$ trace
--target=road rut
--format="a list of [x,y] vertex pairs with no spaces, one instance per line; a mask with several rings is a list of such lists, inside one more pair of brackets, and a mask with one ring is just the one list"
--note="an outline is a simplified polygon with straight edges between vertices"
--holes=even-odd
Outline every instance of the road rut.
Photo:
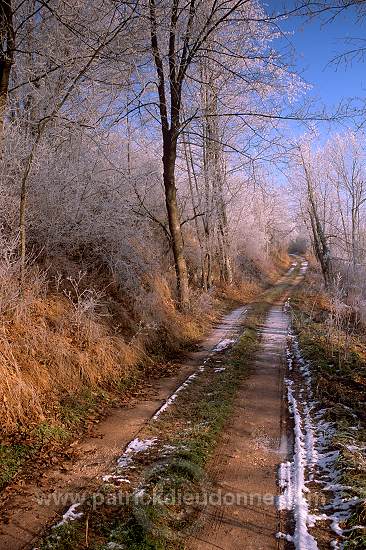
[[[287,419],[284,395],[284,376],[286,361],[286,344],[289,328],[289,321],[285,309],[285,302],[291,290],[287,290],[269,312],[262,328],[262,335],[260,348],[253,359],[252,374],[242,382],[234,407],[233,413],[215,456],[210,465],[210,477],[215,481],[215,493],[220,495],[219,501],[207,506],[201,518],[203,525],[195,531],[194,535],[186,544],[186,548],[192,550],[210,550],[216,548],[227,550],[268,550],[281,548],[284,542],[276,537],[277,533],[286,529],[280,525],[280,518],[276,506],[276,499],[278,494],[277,479],[278,466],[287,456]],[[290,278],[283,278],[282,283],[290,282]],[[296,277],[294,284],[300,281],[302,277]]]
[[[0,537],[0,547],[9,550],[23,550],[32,547],[48,526],[57,522],[65,508],[65,497],[68,502],[68,495],[92,491],[100,482],[100,477],[114,467],[115,462],[129,442],[137,436],[156,411],[185,379],[196,370],[203,360],[220,341],[231,336],[238,331],[241,320],[246,311],[246,307],[242,306],[225,315],[212,331],[208,338],[202,342],[199,351],[185,355],[179,363],[179,375],[160,379],[154,383],[151,397],[124,408],[116,409],[104,420],[98,426],[93,437],[87,437],[74,446],[76,458],[65,469],[64,464],[45,471],[36,481],[26,481],[19,487],[11,491],[1,510]],[[48,496],[56,493],[60,501],[56,502],[52,499],[45,505]]]

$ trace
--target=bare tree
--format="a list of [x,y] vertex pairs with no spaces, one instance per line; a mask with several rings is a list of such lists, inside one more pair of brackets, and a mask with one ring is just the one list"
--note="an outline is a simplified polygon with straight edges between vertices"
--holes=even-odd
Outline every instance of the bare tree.
[[307,211],[311,225],[313,246],[315,254],[321,266],[323,276],[326,287],[329,287],[331,283],[331,261],[329,241],[326,231],[325,220],[321,216],[316,194],[316,185],[309,156],[311,152],[307,151],[307,156],[301,146],[299,149],[301,164],[305,178],[307,199]]
[[[341,136],[336,136],[324,152],[330,156],[330,172],[329,176],[336,187],[338,200],[339,214],[341,218],[345,241],[348,246],[349,252],[349,258],[354,270],[361,259],[361,221],[362,207],[366,202],[366,184],[365,161],[363,149],[363,145],[358,137],[350,132],[348,132]],[[349,210],[350,225],[345,220]],[[343,204],[347,208],[346,211],[342,208]]]
[[[94,75],[100,70],[100,64],[106,64],[104,54],[109,54],[108,48],[118,39],[122,31],[134,16],[134,7],[128,7],[122,14],[117,8],[108,13],[108,5],[106,15],[109,20],[109,25],[97,32],[93,44],[88,43],[78,29],[84,26],[83,17],[89,18],[89,7],[85,6],[85,14],[82,3],[80,10],[76,10],[76,20],[72,28],[69,23],[70,16],[75,17],[75,11],[68,12],[69,7],[62,2],[57,6],[42,3],[38,9],[34,9],[33,3],[22,3],[14,13],[18,24],[18,28],[23,29],[23,34],[12,35],[14,51],[17,47],[15,37],[21,44],[27,38],[29,48],[21,52],[23,57],[19,64],[18,78],[21,83],[14,82],[13,91],[14,95],[13,100],[19,119],[26,134],[28,151],[20,178],[19,222],[20,248],[20,285],[24,285],[26,258],[26,214],[29,180],[40,145],[48,131],[52,133],[57,125],[68,124],[78,125],[83,123],[83,109],[75,107],[78,102],[77,95],[83,94],[92,70]],[[71,54],[67,40],[71,35],[76,37],[75,46],[79,46],[76,63],[74,50]],[[57,56],[59,61],[56,65],[57,71],[49,68]],[[55,45],[54,34],[60,38],[60,44]],[[72,57],[72,64],[66,71],[62,61],[68,66]],[[49,44],[49,51],[40,49],[47,46],[47,40]],[[44,11],[50,12],[50,17],[45,17]],[[31,34],[27,27],[31,24]],[[37,73],[42,76],[34,77]]]
[[[151,48],[155,66],[159,116],[163,146],[163,175],[166,205],[173,250],[179,301],[184,308],[188,303],[188,277],[177,197],[176,168],[178,141],[183,130],[194,121],[209,117],[213,119],[209,126],[213,129],[215,117],[233,117],[247,125],[251,117],[261,118],[253,103],[253,110],[237,109],[244,104],[248,109],[248,95],[242,101],[238,92],[234,99],[233,89],[246,88],[250,94],[257,93],[264,110],[266,101],[274,92],[284,97],[292,88],[288,84],[291,79],[293,92],[297,87],[294,77],[270,48],[263,46],[273,36],[274,28],[266,19],[265,12],[254,3],[242,0],[196,2],[192,0],[185,4],[177,0],[167,0],[158,4],[153,0],[148,0]],[[218,111],[209,114],[203,105],[197,105],[197,97],[193,90],[201,85],[200,62],[208,59],[207,72],[215,68],[216,74],[220,74],[220,82],[229,81],[233,88],[227,100]],[[217,209],[220,217],[219,229],[220,233],[223,276],[227,281],[231,279],[224,203]],[[222,196],[222,166],[217,190],[219,201]],[[215,169],[217,173],[220,162],[216,153]],[[216,139],[211,129],[209,139],[214,143]],[[267,116],[268,120],[277,118],[273,112]],[[276,110],[281,109],[280,102],[276,101]],[[184,104],[186,116],[181,116]]]
[[3,0],[0,4],[0,148],[3,137],[3,133],[4,117],[7,101],[11,67],[14,61],[15,41],[15,34],[13,22],[13,16],[11,0]]

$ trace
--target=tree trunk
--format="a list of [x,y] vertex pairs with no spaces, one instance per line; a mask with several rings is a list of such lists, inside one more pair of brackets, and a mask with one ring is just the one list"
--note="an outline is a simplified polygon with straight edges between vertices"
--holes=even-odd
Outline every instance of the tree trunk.
[[357,244],[359,237],[357,230],[357,225],[358,211],[357,206],[353,203],[355,203],[354,197],[352,197],[351,221],[351,235],[352,257],[352,262],[354,274],[355,274],[356,267],[358,260],[358,249]]
[[6,108],[7,100],[7,95],[8,87],[10,72],[10,65],[6,63],[1,63],[0,74],[0,148],[3,140],[4,126],[4,116]]
[[205,255],[202,273],[202,286],[205,291],[207,291],[211,288],[212,284],[212,280],[211,261],[211,255],[208,251]]
[[[192,208],[194,216],[194,221],[197,238],[199,244],[200,252],[201,287],[206,291],[208,290],[205,261],[205,253],[204,246],[200,229],[199,215],[202,215],[202,207],[200,197],[198,191],[195,199],[194,187],[192,177],[195,183],[196,191],[198,189],[191,149],[189,143],[189,135],[188,137],[188,143],[184,140],[183,144],[184,146],[188,180],[191,199]],[[196,205],[196,198],[199,206]]]
[[6,108],[10,75],[11,67],[14,60],[15,36],[12,17],[12,9],[10,0],[4,0],[0,2],[0,84],[0,149],[2,144],[3,139],[4,117]]
[[329,249],[328,240],[325,234],[324,226],[324,222],[322,223],[319,216],[315,193],[314,192],[312,177],[311,173],[301,150],[300,151],[301,157],[307,185],[308,209],[313,235],[313,241],[316,255],[322,270],[325,287],[328,288],[332,282],[330,247]]
[[28,186],[28,179],[32,167],[34,155],[40,138],[40,133],[39,133],[30,153],[27,160],[21,183],[21,191],[19,207],[19,249],[20,261],[19,284],[21,291],[23,291],[25,279],[26,259],[26,209]]
[[[203,87],[203,94],[206,116],[204,131],[204,158],[205,182],[208,192],[208,194],[211,189],[215,213],[214,217],[216,225],[217,235],[217,254],[220,273],[220,280],[226,284],[231,284],[233,279],[230,254],[226,208],[224,193],[224,185],[226,176],[223,158],[222,139],[219,128],[218,99],[218,91],[212,75],[205,73],[205,66],[202,67],[202,80],[205,84]],[[208,204],[206,207],[208,213],[212,218],[212,213]]]
[[331,281],[331,276],[329,256],[328,250],[325,256],[324,252],[317,228],[317,224],[313,214],[313,212],[309,211],[309,215],[312,229],[313,237],[313,246],[315,254],[320,264],[323,276],[325,287],[329,288]]
[[164,142],[163,163],[163,177],[165,192],[166,206],[168,217],[169,228],[171,236],[177,283],[178,300],[182,309],[186,309],[189,304],[189,297],[188,274],[187,267],[184,255],[184,248],[183,239],[180,222],[180,218],[177,201],[177,197],[175,181],[176,145],[171,143],[170,136],[165,136]]

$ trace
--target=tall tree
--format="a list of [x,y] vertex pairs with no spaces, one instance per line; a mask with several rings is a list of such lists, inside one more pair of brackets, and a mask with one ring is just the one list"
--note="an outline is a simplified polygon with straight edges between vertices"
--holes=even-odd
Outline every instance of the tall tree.
[[307,214],[310,223],[313,247],[315,255],[321,267],[325,286],[329,287],[332,281],[331,262],[331,257],[329,239],[327,232],[326,219],[325,210],[322,214],[318,199],[319,195],[318,183],[314,167],[319,163],[319,156],[316,160],[312,159],[311,150],[300,145],[299,149],[300,165],[302,169],[305,185],[305,203],[303,206]]
[[[189,299],[188,276],[177,196],[176,173],[177,149],[181,133],[195,120],[203,119],[206,115],[204,106],[197,104],[198,94],[194,92],[200,85],[200,69],[202,60],[208,60],[207,72],[215,68],[215,73],[220,75],[220,83],[230,85],[231,89],[219,112],[213,113],[212,117],[236,118],[246,127],[256,127],[255,119],[260,119],[262,114],[269,120],[281,118],[278,114],[283,107],[283,98],[298,91],[298,80],[289,70],[280,55],[269,46],[277,31],[272,19],[267,17],[263,9],[256,3],[249,0],[190,0],[185,3],[181,0],[148,0],[150,31],[150,45],[155,69],[158,111],[163,145],[162,161],[165,198],[177,280],[178,300],[183,308],[187,306]],[[227,259],[223,262],[225,278],[230,279],[229,259],[227,251],[225,214],[223,207],[219,208],[222,254]],[[270,98],[274,99],[270,107],[267,102]],[[183,118],[183,106],[188,108]]]
[[[185,11],[179,8],[179,0],[172,0],[171,4],[168,49],[168,75],[164,66],[163,56],[166,52],[162,53],[158,35],[158,24],[155,0],[149,0],[150,14],[150,27],[152,52],[156,68],[160,115],[163,146],[163,176],[167,214],[172,243],[177,282],[178,297],[180,305],[184,308],[188,307],[189,299],[188,276],[187,267],[183,247],[183,239],[177,199],[177,192],[175,178],[178,139],[180,131],[180,120],[182,101],[182,88],[188,66],[192,59],[190,48],[192,29],[195,12],[195,1],[191,0],[189,4],[189,10],[185,25],[183,44],[180,54],[177,44],[178,33],[177,26],[178,20]],[[168,97],[170,101],[170,118],[168,110]],[[169,84],[169,93],[166,89],[166,79]]]
[[7,101],[11,67],[14,61],[15,43],[15,34],[13,22],[13,16],[11,0],[2,0],[0,3],[0,148],[3,137],[4,116],[6,108]]

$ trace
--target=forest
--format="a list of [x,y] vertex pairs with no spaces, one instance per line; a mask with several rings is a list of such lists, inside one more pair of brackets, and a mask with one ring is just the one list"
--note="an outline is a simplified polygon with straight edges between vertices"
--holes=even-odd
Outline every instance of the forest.
[[[287,549],[366,548],[366,396],[366,159],[364,70],[366,1],[362,0],[297,1],[221,0],[0,0],[0,548],[56,550],[103,549]],[[209,501],[225,488],[235,503]],[[159,499],[142,503],[141,495],[156,495]],[[180,495],[199,496],[193,505]],[[309,68],[299,62],[302,48]]]

